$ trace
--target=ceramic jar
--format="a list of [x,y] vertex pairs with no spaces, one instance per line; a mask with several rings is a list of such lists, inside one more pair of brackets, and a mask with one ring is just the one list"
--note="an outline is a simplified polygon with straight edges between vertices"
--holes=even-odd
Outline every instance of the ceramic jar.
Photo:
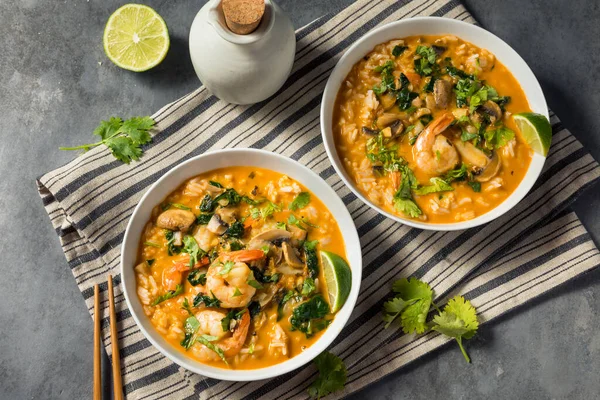
[[289,76],[294,60],[296,43],[294,30],[290,20],[273,0],[265,0],[265,10],[261,22],[254,32],[244,35],[239,35],[230,31],[226,24],[219,0],[211,0],[199,11],[192,24],[189,40],[190,56],[197,75],[205,86],[218,98],[229,103],[240,104],[253,104],[266,99],[277,92]]

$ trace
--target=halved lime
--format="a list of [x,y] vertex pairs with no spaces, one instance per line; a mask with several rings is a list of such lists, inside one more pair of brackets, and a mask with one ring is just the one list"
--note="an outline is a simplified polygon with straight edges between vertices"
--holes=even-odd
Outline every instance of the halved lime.
[[328,292],[330,306],[332,307],[331,312],[336,312],[343,306],[349,295],[352,284],[352,276],[350,268],[345,260],[336,254],[325,251],[320,251],[320,255]]
[[552,129],[549,121],[545,116],[537,113],[528,112],[516,114],[513,117],[516,124],[524,138],[534,151],[535,152],[544,156],[548,154],[552,139]]
[[116,10],[110,17],[104,30],[103,43],[106,55],[113,63],[122,68],[137,72],[146,71],[156,66],[166,57],[170,44],[168,29],[166,23],[158,13],[148,6],[137,4],[127,4]]

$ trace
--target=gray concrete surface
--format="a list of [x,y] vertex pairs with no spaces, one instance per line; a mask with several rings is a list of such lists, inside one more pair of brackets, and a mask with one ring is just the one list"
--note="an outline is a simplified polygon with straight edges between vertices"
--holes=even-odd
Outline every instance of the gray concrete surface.
[[[0,399],[89,399],[92,382],[92,323],[37,194],[34,178],[69,161],[76,154],[58,151],[58,145],[86,143],[98,121],[111,115],[146,115],[199,86],[187,54],[187,36],[192,19],[204,0],[146,0],[163,15],[171,30],[172,49],[164,63],[150,73],[132,74],[112,66],[102,53],[101,38],[106,18],[125,0],[1,0],[0,7],[0,224],[4,232],[0,238],[1,269],[0,292]],[[468,345],[474,364],[467,365],[454,345],[435,352],[364,390],[352,398],[426,399],[596,399],[600,394],[600,347],[600,271],[595,270],[486,327]],[[575,135],[600,159],[600,73],[600,12],[597,0],[566,1],[562,0],[468,0],[467,6],[485,27],[503,38],[525,58],[541,81],[549,103]],[[280,0],[282,6],[298,27],[352,0]],[[600,188],[595,187],[573,205],[596,241],[600,242]]]

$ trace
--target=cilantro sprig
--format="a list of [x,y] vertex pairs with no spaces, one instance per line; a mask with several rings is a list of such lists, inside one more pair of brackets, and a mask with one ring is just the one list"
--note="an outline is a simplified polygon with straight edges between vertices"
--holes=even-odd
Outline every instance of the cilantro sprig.
[[449,301],[441,312],[433,318],[433,325],[431,329],[450,337],[455,338],[466,361],[470,364],[470,359],[463,346],[462,342],[462,338],[469,339],[475,335],[479,326],[475,309],[469,301],[460,296],[456,296]]
[[94,130],[93,134],[102,138],[98,142],[72,147],[60,147],[59,150],[82,150],[87,151],[92,148],[102,145],[107,146],[111,151],[114,157],[124,163],[129,164],[132,160],[137,161],[143,153],[141,146],[150,142],[152,138],[149,132],[156,123],[151,117],[145,117],[133,117],[124,121],[118,117],[112,117],[107,121],[101,121],[100,125]]
[[[433,330],[450,337],[456,340],[466,361],[470,363],[470,359],[462,343],[462,339],[470,339],[475,335],[479,326],[475,309],[469,301],[458,295],[450,299],[442,311],[433,302],[433,291],[429,284],[413,277],[409,279],[405,278],[395,281],[392,289],[395,294],[393,298],[383,304],[383,320],[387,329],[393,321],[400,317],[400,325],[404,333],[410,333],[414,332],[421,334]],[[432,304],[438,312],[429,323],[427,323],[427,317]]]
[[313,360],[319,372],[317,379],[309,386],[308,391],[309,397],[319,399],[322,397],[339,390],[343,389],[347,379],[347,371],[345,365],[341,359],[330,352],[324,351]]

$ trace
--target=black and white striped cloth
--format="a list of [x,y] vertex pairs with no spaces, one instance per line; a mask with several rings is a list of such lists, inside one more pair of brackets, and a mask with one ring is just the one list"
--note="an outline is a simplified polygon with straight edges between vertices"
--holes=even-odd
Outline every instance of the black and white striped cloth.
[[[343,395],[357,390],[445,343],[446,339],[433,332],[419,337],[403,335],[399,329],[383,329],[380,313],[382,303],[390,294],[390,282],[400,277],[416,276],[432,284],[440,303],[447,297],[460,292],[477,307],[480,320],[485,323],[566,281],[600,264],[600,254],[582,224],[568,206],[576,196],[600,177],[600,167],[552,113],[553,143],[543,172],[529,195],[509,213],[481,228],[458,232],[432,232],[413,229],[385,218],[362,203],[343,185],[330,164],[323,147],[319,127],[319,105],[327,78],[340,57],[348,47],[372,28],[399,19],[420,15],[433,15],[475,22],[457,0],[360,0],[340,12],[324,17],[297,31],[297,52],[294,68],[285,86],[270,100],[250,106],[229,105],[213,97],[203,87],[162,109],[154,115],[159,129],[140,161],[127,165],[118,162],[103,148],[94,149],[38,179],[39,192],[60,240],[67,260],[91,314],[93,310],[93,286],[97,283],[105,291],[107,273],[115,275],[117,318],[125,394],[129,399],[196,398],[276,398],[280,399],[303,398],[316,371],[310,365],[274,380],[242,383],[218,381],[187,372],[163,356],[146,340],[132,319],[121,290],[119,268],[120,247],[128,219],[145,190],[168,170],[189,158],[215,148],[238,147],[262,148],[288,156],[313,169],[335,189],[350,210],[361,238],[364,261],[363,279],[360,296],[350,320],[330,350],[344,359],[348,369],[348,382]],[[108,331],[108,301],[101,303],[103,310],[103,339],[107,352],[111,354],[111,342]]]

